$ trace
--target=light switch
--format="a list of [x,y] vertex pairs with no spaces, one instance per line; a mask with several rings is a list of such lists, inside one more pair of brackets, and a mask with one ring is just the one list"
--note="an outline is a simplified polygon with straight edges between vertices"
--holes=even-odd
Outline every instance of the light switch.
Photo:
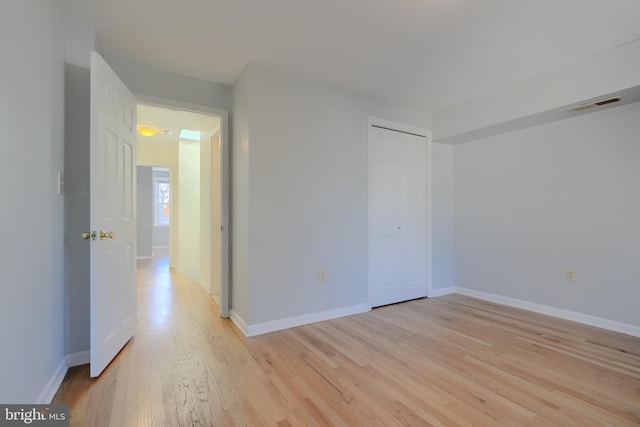
[[59,195],[62,195],[63,193],[64,177],[62,173],[62,172],[59,171],[57,175],[57,191]]

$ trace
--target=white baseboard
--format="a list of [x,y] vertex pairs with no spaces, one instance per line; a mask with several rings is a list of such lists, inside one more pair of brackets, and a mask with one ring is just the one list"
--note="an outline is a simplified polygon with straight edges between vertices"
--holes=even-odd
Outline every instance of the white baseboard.
[[430,298],[442,296],[450,294],[455,293],[455,287],[447,287],[445,288],[433,289],[429,292],[428,293],[427,297]]
[[42,392],[38,398],[36,404],[50,404],[58,390],[63,381],[68,369],[66,358],[63,358],[58,367],[47,384]]
[[235,311],[231,309],[229,312],[230,318],[235,325],[239,328],[242,333],[246,336],[248,335],[247,330],[247,325],[244,319],[238,315]]
[[149,260],[153,259],[153,256],[139,256],[138,255],[137,260]]
[[169,249],[169,246],[167,245],[164,245],[160,246],[152,246],[152,249]]
[[308,324],[337,318],[367,312],[371,310],[369,304],[360,304],[352,306],[326,311],[307,314],[251,325],[246,326],[246,333],[244,329],[243,332],[248,337],[254,336],[276,331],[304,325]]
[[455,287],[454,292],[460,294],[522,309],[556,317],[605,329],[630,335],[636,337],[640,337],[640,326],[629,324],[571,311],[549,306],[512,298],[484,292],[466,288]]
[[67,353],[66,360],[68,367],[74,367],[84,365],[90,363],[90,351],[85,351],[81,352],[74,353],[68,354]]
[[208,295],[211,295],[210,286],[211,285],[202,281],[197,282]]

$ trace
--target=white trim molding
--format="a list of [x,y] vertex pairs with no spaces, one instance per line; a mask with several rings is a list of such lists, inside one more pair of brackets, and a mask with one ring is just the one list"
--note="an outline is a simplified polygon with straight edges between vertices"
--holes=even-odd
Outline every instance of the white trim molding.
[[431,298],[438,297],[455,293],[456,288],[454,287],[447,287],[445,288],[431,289],[426,297]]
[[512,298],[484,292],[466,288],[454,287],[452,293],[456,293],[525,310],[560,318],[625,334],[637,337],[640,337],[640,326],[620,322],[594,316],[549,306]]
[[58,390],[63,381],[68,369],[66,358],[63,358],[39,397],[36,403],[39,404],[50,404]]
[[232,309],[230,309],[229,312],[229,316],[231,320],[245,336],[248,336],[247,330],[248,332],[247,324],[243,318],[236,312]]
[[367,304],[361,304],[357,305],[351,306],[336,309],[313,313],[265,322],[253,325],[248,325],[231,310],[231,319],[246,336],[250,337],[272,332],[309,324],[338,318],[368,312],[372,308]]
[[152,260],[153,258],[153,256],[138,256],[137,259],[137,260],[141,261],[139,260]]
[[71,353],[66,355],[66,361],[69,368],[84,365],[90,363],[90,351],[83,351],[81,352]]

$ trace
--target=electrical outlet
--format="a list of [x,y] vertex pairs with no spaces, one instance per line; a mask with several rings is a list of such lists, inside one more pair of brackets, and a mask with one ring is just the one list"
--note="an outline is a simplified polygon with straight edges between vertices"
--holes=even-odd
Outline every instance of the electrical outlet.
[[325,270],[320,270],[318,274],[318,277],[319,281],[323,283],[327,281],[327,274]]
[[576,282],[576,272],[573,270],[566,270],[565,273],[565,280],[568,282]]

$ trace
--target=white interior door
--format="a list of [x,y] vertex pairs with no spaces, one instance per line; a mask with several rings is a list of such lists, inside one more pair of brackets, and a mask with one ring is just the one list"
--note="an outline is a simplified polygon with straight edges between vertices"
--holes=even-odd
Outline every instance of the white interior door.
[[91,242],[90,257],[90,370],[92,378],[99,375],[134,334],[136,326],[136,188],[136,141],[135,137],[136,115],[136,99],[103,59],[97,53],[91,52],[91,85],[90,192],[90,214],[91,230],[96,230]]
[[372,307],[380,306],[427,296],[426,212],[426,138],[406,133],[371,126],[369,134],[369,302]]

